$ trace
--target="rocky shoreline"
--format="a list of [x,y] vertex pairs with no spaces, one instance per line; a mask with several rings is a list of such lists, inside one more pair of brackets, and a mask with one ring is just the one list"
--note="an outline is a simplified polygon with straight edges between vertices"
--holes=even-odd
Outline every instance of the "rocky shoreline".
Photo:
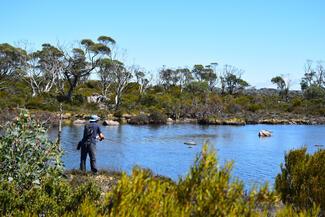
[[[148,114],[142,113],[137,115],[133,114],[124,114],[119,117],[115,117],[112,113],[102,118],[100,123],[106,126],[117,126],[121,124],[141,125],[154,124],[189,124],[212,125],[230,125],[237,126],[261,124],[274,125],[320,125],[325,124],[325,116],[313,116],[289,113],[285,114],[273,113],[249,113],[227,114],[222,114],[218,116],[211,116],[204,118],[187,118],[173,119],[162,114]],[[56,127],[59,123],[59,114],[45,111],[31,111],[32,117],[33,117],[48,126]],[[75,114],[69,112],[62,114],[62,120],[64,125],[77,124],[84,124],[88,122],[90,114],[81,114],[77,113]],[[9,121],[15,120],[18,114],[17,110],[11,110],[7,109],[0,113],[0,126],[3,128],[5,124]]]
[[257,124],[278,125],[320,125],[325,124],[325,117],[321,116],[311,116],[291,115],[293,114],[287,115],[278,115],[267,114],[269,115],[253,116],[248,116],[250,115],[245,116],[241,115],[242,116],[235,116],[219,118],[213,118],[203,119],[199,120],[199,124],[216,125],[253,125]]

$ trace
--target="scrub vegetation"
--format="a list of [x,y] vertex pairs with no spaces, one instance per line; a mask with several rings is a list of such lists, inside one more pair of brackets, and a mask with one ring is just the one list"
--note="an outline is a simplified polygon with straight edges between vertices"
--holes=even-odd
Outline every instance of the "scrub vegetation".
[[[301,79],[301,91],[290,91],[290,80],[283,75],[279,75],[269,79],[276,89],[256,89],[243,79],[244,71],[234,66],[212,63],[208,65],[198,64],[188,68],[180,67],[162,67],[157,73],[149,72],[139,66],[127,66],[117,49],[115,40],[107,36],[101,36],[95,41],[88,39],[82,39],[78,45],[66,47],[44,43],[39,50],[27,52],[29,49],[4,43],[0,44],[0,107],[2,111],[19,107],[40,111],[58,112],[61,103],[65,112],[80,114],[98,113],[105,117],[110,114],[120,117],[124,114],[140,115],[161,114],[174,120],[190,118],[200,120],[200,123],[214,124],[223,123],[224,118],[238,118],[247,123],[258,123],[262,121],[274,123],[271,119],[300,119],[300,123],[304,123],[313,116],[324,117],[325,111],[325,70],[322,62],[306,61],[304,75]],[[149,117],[139,116],[139,123],[146,123],[157,122]],[[325,122],[323,119],[314,118],[314,122]]]

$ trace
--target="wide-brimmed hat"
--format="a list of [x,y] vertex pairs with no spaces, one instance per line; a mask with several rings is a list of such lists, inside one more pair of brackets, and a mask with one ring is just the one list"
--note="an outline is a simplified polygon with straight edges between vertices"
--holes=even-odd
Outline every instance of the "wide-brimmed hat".
[[95,115],[91,115],[90,118],[89,122],[90,121],[91,122],[95,122],[99,120],[101,118],[99,116]]

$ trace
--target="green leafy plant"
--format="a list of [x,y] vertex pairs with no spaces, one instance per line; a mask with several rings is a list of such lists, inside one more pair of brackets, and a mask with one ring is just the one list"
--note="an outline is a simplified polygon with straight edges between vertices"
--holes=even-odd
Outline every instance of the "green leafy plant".
[[0,216],[7,216],[61,216],[74,213],[73,217],[78,213],[85,213],[84,204],[91,202],[89,207],[99,211],[99,205],[97,202],[99,201],[100,193],[98,186],[88,180],[76,187],[72,187],[68,181],[63,179],[58,180],[53,177],[49,177],[44,179],[40,186],[20,191],[13,183],[6,182],[0,183]]
[[32,185],[36,185],[40,184],[41,180],[45,175],[58,176],[63,170],[61,158],[62,152],[58,144],[49,140],[47,132],[43,124],[31,119],[31,118],[27,111],[22,111],[15,122],[10,123],[6,128],[4,134],[0,139],[0,181],[6,181],[13,182],[22,189],[24,188],[28,188]]
[[269,206],[263,206],[266,204],[274,204],[277,198],[274,193],[269,191],[267,187],[252,191],[248,194],[245,193],[243,183],[239,181],[231,181],[231,163],[227,163],[224,167],[220,167],[217,162],[215,152],[208,150],[207,144],[198,156],[188,175],[184,179],[180,179],[177,183],[167,179],[162,179],[153,175],[150,171],[139,168],[134,168],[131,176],[124,174],[115,188],[107,194],[102,210],[103,214],[111,216],[260,216],[267,213]]
[[292,204],[295,208],[302,209],[308,209],[312,208],[315,204],[319,206],[323,211],[325,208],[325,150],[320,149],[313,154],[308,154],[306,148],[300,148],[302,149],[293,150],[285,155],[285,161],[284,165],[281,165],[281,172],[276,178],[275,188],[280,194],[283,202]]

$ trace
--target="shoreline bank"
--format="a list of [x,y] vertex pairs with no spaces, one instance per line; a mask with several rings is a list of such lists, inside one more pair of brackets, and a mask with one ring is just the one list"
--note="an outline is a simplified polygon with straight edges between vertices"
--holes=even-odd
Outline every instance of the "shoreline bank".
[[[175,119],[162,117],[160,120],[150,121],[150,114],[143,114],[137,115],[125,114],[120,117],[116,117],[110,114],[105,117],[100,117],[103,119],[99,122],[105,126],[117,126],[121,124],[140,125],[150,125],[185,124],[214,125],[227,125],[238,126],[262,124],[271,125],[321,125],[325,124],[325,116],[316,116],[296,114],[264,113],[240,113],[236,114],[222,114],[218,116],[211,116],[203,118],[183,118]],[[42,111],[31,111],[32,116],[46,125],[50,127],[56,127],[59,123],[59,114],[54,112]],[[62,115],[62,122],[64,125],[83,124],[87,123],[89,118],[90,114],[84,114],[67,112]],[[3,128],[7,122],[15,120],[19,112],[15,109],[8,109],[0,112],[0,127]]]

